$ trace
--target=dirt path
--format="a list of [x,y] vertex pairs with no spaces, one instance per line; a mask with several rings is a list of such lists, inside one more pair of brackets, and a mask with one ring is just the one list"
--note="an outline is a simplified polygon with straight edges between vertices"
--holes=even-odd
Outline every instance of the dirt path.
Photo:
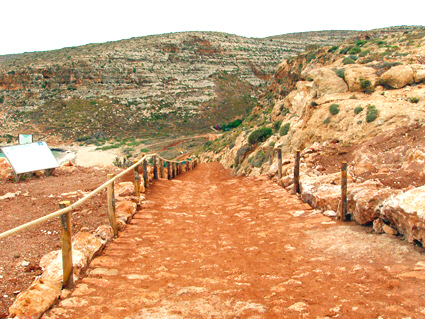
[[148,200],[129,226],[98,258],[94,259],[88,271],[89,275],[80,282],[69,298],[62,301],[42,318],[126,318],[130,319],[153,318],[336,318],[425,318],[425,257],[423,250],[386,235],[370,234],[368,228],[333,221],[317,212],[269,180],[256,178],[233,177],[217,163],[199,165],[193,172],[182,174],[174,181],[162,180],[154,183],[146,194]]

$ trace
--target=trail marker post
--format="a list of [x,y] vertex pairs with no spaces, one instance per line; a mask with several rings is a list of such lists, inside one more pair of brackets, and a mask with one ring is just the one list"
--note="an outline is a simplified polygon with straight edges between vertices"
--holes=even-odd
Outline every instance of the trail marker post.
[[[72,244],[71,237],[72,239],[71,224],[71,211],[60,215],[61,227],[62,254],[63,279],[63,287],[67,288],[71,288],[73,285],[73,271],[72,248]],[[67,207],[70,205],[70,201],[63,201],[59,203],[59,208],[62,209]]]

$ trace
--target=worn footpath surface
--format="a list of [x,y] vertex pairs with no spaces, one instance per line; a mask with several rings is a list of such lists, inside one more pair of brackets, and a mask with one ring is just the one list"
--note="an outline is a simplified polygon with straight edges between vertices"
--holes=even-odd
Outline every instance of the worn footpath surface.
[[165,180],[155,181],[145,195],[147,200],[126,230],[91,263],[87,277],[78,282],[71,296],[46,313],[42,318],[126,318],[130,319],[153,318],[319,318],[333,317],[346,318],[425,318],[425,255],[422,249],[385,234],[381,235],[371,234],[369,228],[334,221],[314,210],[268,179],[234,177],[218,163],[200,164],[194,171],[186,173],[171,181]]

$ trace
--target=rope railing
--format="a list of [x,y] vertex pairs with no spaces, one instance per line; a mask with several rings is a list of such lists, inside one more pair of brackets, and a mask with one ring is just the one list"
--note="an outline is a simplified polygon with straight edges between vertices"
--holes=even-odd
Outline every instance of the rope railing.
[[151,154],[146,154],[139,160],[122,172],[110,179],[106,182],[79,200],[69,206],[49,214],[27,223],[6,231],[0,234],[0,240],[27,229],[38,225],[72,211],[76,208],[84,203],[99,193],[109,185],[113,183],[120,178],[129,172],[135,169],[142,164],[144,160],[146,160],[151,157],[155,156],[162,160],[166,162],[175,163],[182,163],[185,161],[174,161],[165,159],[155,153]]

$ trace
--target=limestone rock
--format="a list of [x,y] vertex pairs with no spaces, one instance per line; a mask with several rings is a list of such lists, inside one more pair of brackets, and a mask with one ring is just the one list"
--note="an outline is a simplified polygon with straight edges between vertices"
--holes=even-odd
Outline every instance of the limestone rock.
[[380,234],[384,233],[383,227],[384,225],[384,223],[382,219],[378,218],[373,221],[373,229],[375,233]]
[[391,227],[385,224],[382,227],[383,231],[387,234],[395,236],[398,234],[398,231]]
[[129,196],[133,196],[135,192],[134,184],[131,182],[122,182],[120,183],[115,183],[114,189],[115,195],[116,196],[122,197]]
[[73,238],[72,249],[82,252],[86,256],[88,261],[92,260],[92,259],[102,251],[103,246],[99,238],[92,234],[85,232],[79,231]]
[[415,83],[414,72],[413,68],[409,65],[398,65],[400,66],[395,66],[390,69],[381,75],[381,79],[382,83],[392,88],[397,89],[401,88],[407,85]]
[[116,215],[117,219],[120,219],[127,223],[133,216],[136,212],[137,207],[136,203],[135,203],[131,201],[121,201],[116,204]]
[[389,188],[382,188],[382,184],[372,180],[370,180],[361,184],[354,184],[349,190],[350,195],[355,203],[353,215],[357,223],[364,225],[370,223],[379,217],[379,213],[378,206],[382,204],[389,197],[400,193],[400,191]]
[[98,227],[93,234],[97,237],[101,239],[103,243],[105,243],[109,242],[113,239],[113,235],[114,236],[112,227],[108,225],[102,225]]
[[13,304],[9,309],[9,316],[15,318],[39,318],[43,313],[54,305],[60,295],[62,287],[62,283],[57,281],[49,281],[41,278],[37,278],[26,291],[19,294]]
[[425,186],[422,186],[389,198],[383,204],[381,211],[381,216],[390,221],[391,225],[400,233],[404,235],[406,239],[410,242],[418,241],[424,244],[425,234]]
[[362,92],[366,88],[361,86],[362,80],[366,81],[366,80],[370,81],[370,89],[374,89],[378,80],[378,76],[376,74],[376,70],[371,67],[360,66],[356,66],[351,68],[346,69],[345,72],[344,78],[348,85],[349,90],[352,92]]
[[328,68],[322,67],[324,68],[315,69],[310,71],[304,75],[313,79],[315,89],[317,90],[317,98],[327,94],[334,93],[344,93],[348,91],[348,87],[344,80],[337,76],[335,72]]

